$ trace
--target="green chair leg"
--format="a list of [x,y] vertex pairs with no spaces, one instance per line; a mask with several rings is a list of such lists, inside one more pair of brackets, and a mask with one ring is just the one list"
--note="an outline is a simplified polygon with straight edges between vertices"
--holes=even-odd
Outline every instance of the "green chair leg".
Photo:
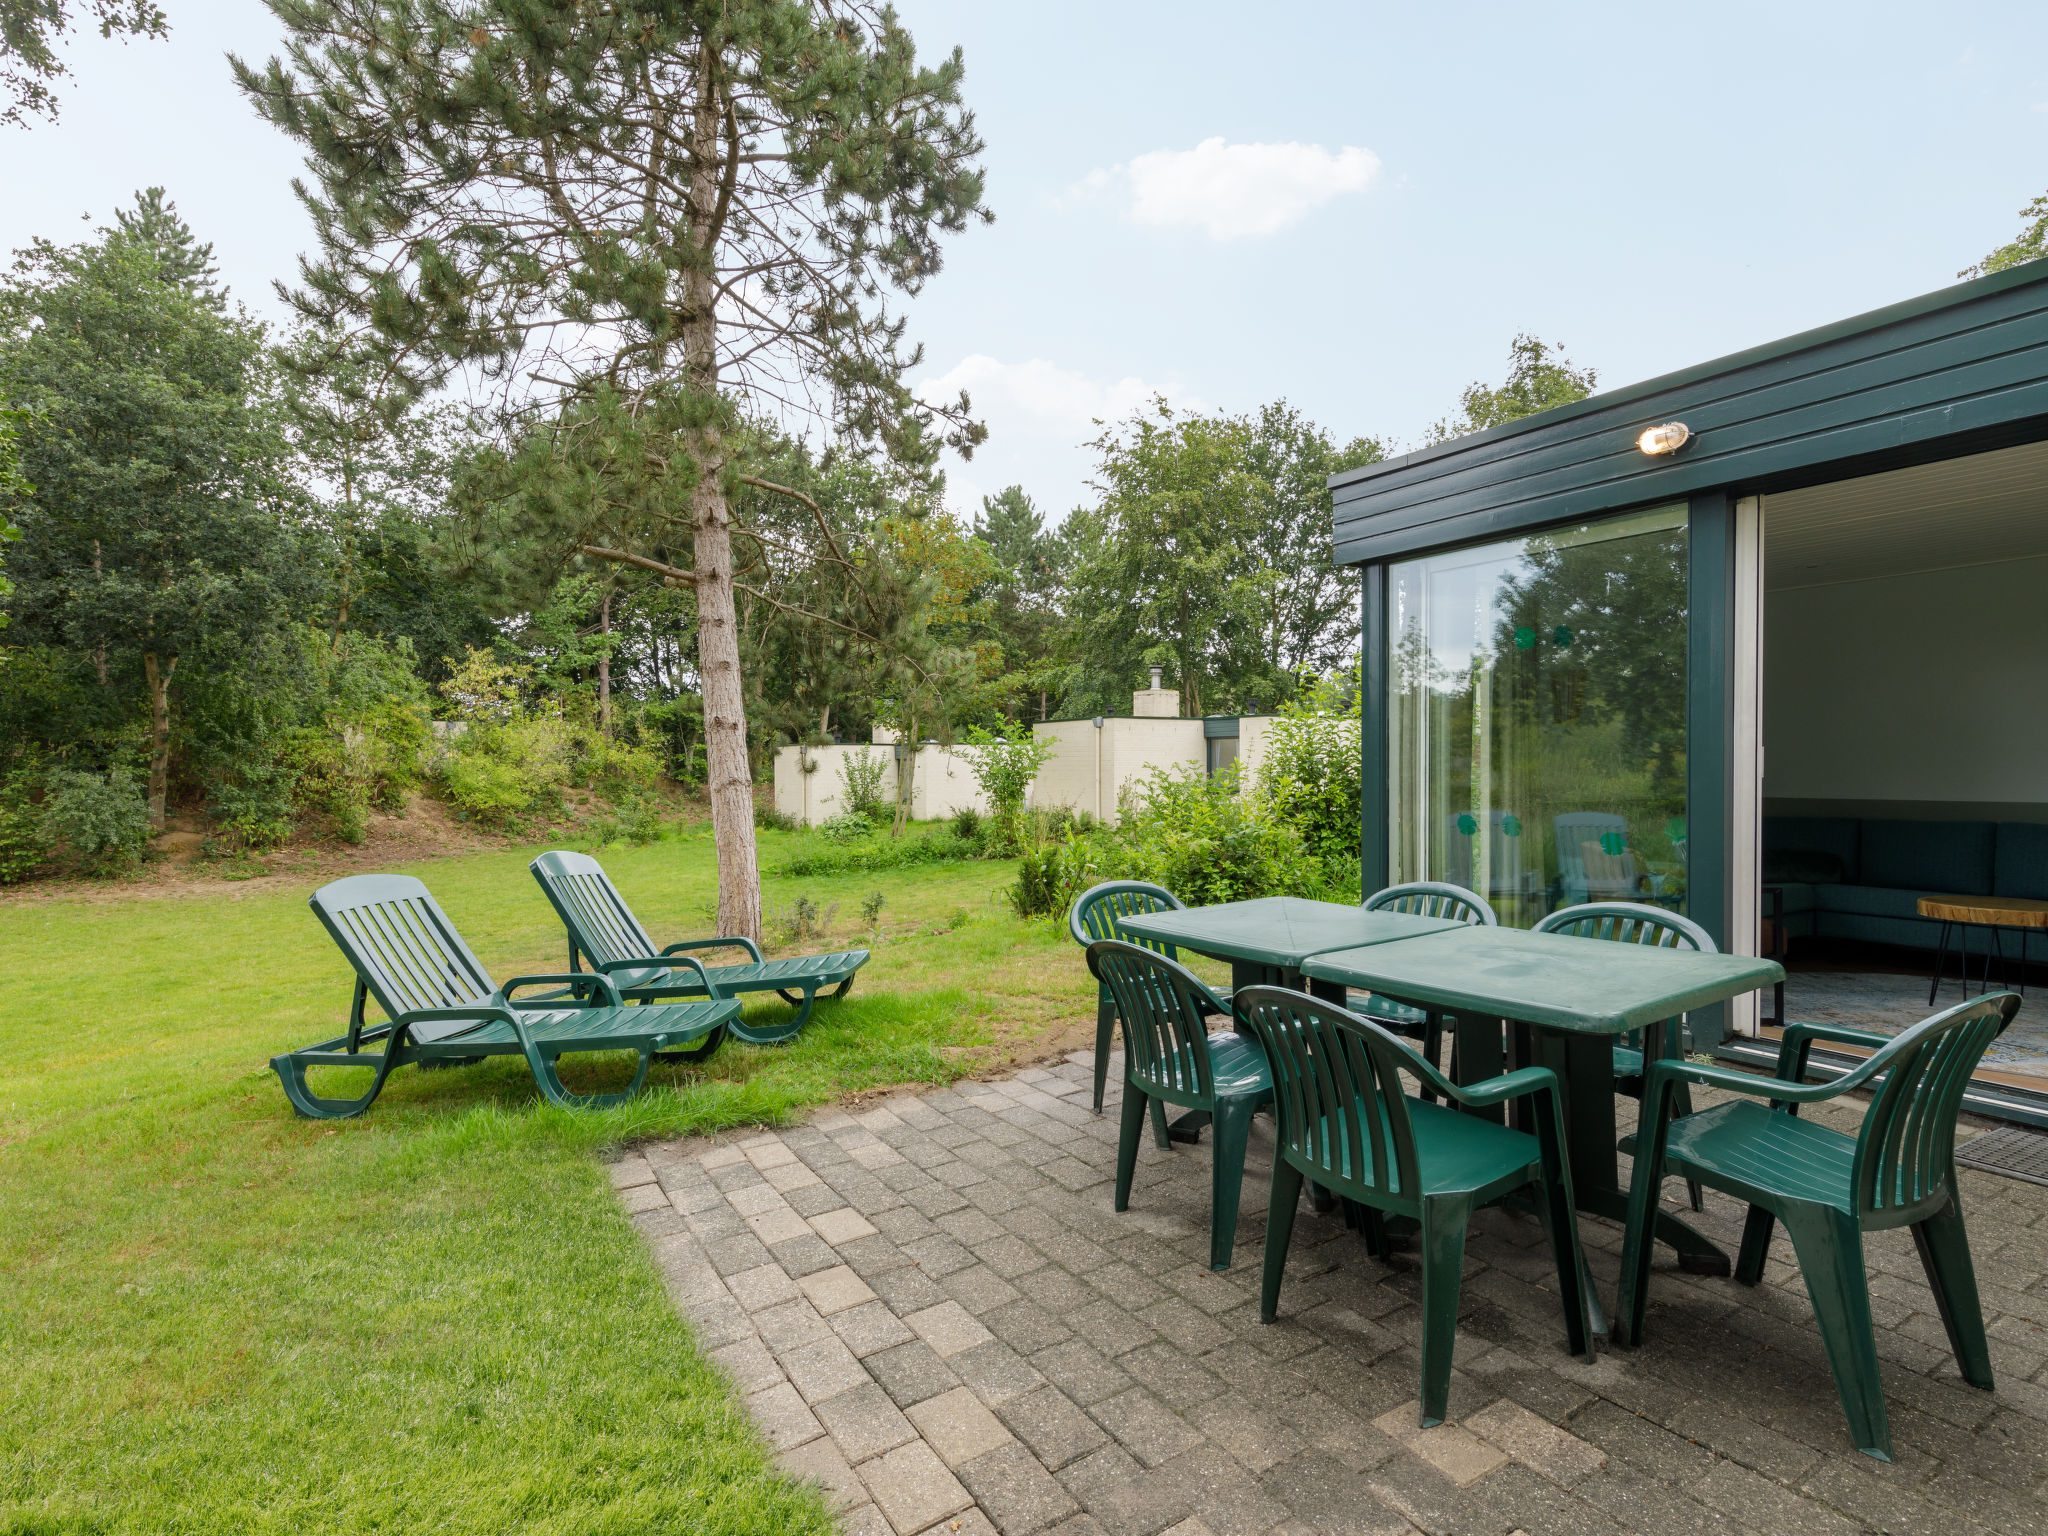
[[1569,1351],[1591,1362],[1594,1358],[1590,1309],[1591,1280],[1578,1239],[1576,1217],[1571,1195],[1560,1180],[1546,1176],[1534,1189],[1538,1210],[1552,1248],[1566,1322]]
[[1796,1250],[1853,1441],[1864,1454],[1889,1462],[1892,1458],[1860,1229],[1854,1217],[1829,1206],[1790,1202],[1780,1214]]
[[1103,1111],[1108,1066],[1116,1017],[1113,1000],[1107,986],[1099,984],[1093,1070],[1093,1109],[1098,1115]]
[[1461,1289],[1466,1230],[1470,1213],[1469,1201],[1441,1196],[1423,1200],[1420,1239],[1422,1251],[1423,1316],[1421,1426],[1427,1428],[1441,1424],[1445,1416]]
[[1212,1143],[1212,1214],[1211,1269],[1219,1271],[1230,1267],[1238,1218],[1242,1180],[1254,1107],[1252,1100],[1219,1097],[1213,1122]]
[[636,1073],[630,1085],[623,1092],[580,1094],[568,1090],[562,1083],[557,1072],[558,1057],[551,1058],[544,1055],[528,1041],[525,1048],[526,1059],[543,1096],[551,1103],[564,1109],[597,1110],[612,1108],[628,1102],[637,1095],[648,1072],[652,1053],[645,1049],[639,1049]]
[[1753,1205],[1749,1209],[1733,1277],[1740,1283],[1753,1286],[1762,1280],[1776,1217],[1767,1207]]
[[[1673,1094],[1674,1116],[1681,1117],[1689,1115],[1694,1112],[1689,1086],[1680,1084],[1675,1086]],[[1689,1208],[1696,1213],[1703,1212],[1704,1206],[1702,1185],[1695,1179],[1687,1178],[1685,1182],[1688,1195]]]
[[692,1064],[706,1059],[713,1055],[724,1042],[728,1033],[726,1025],[719,1025],[709,1032],[699,1044],[688,1049],[654,1052],[652,1059],[657,1062],[667,1064]]
[[354,1099],[339,1099],[324,1097],[313,1093],[305,1078],[304,1065],[294,1052],[272,1058],[270,1065],[277,1074],[296,1114],[304,1118],[325,1119],[353,1118],[362,1115],[378,1097],[391,1069],[391,1046],[387,1043],[386,1051],[380,1056],[363,1056],[361,1065],[375,1067],[373,1082],[364,1094]]
[[1118,1147],[1117,1170],[1113,1209],[1121,1213],[1128,1209],[1130,1191],[1134,1176],[1138,1145],[1144,1121],[1148,1096],[1127,1082],[1124,1089]]
[[1645,1333],[1648,1290],[1654,1241],[1652,1233],[1662,1179],[1669,1124],[1668,1106],[1653,1101],[1661,1096],[1655,1092],[1644,1095],[1637,1134],[1615,1314],[1610,1323],[1610,1337],[1617,1345],[1641,1347]]
[[1277,1160],[1272,1177],[1261,1289],[1260,1321],[1269,1324],[1277,1318],[1277,1303],[1304,1177],[1298,1169],[1284,1160]]
[[783,1044],[797,1038],[807,1023],[816,1003],[816,988],[804,990],[796,1017],[783,1023],[756,1026],[747,1024],[743,1019],[734,1019],[729,1026],[732,1037],[745,1043],[757,1045]]
[[1988,1391],[1994,1384],[1981,1305],[1963,1218],[1952,1194],[1948,1208],[1912,1227],[1913,1235],[1960,1371],[1969,1384]]

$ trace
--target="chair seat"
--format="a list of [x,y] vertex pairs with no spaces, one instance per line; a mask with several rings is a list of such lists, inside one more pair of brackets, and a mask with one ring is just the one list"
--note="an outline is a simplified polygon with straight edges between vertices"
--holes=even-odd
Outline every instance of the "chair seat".
[[1347,996],[1346,1005],[1350,1011],[1380,1022],[1394,1025],[1406,1031],[1426,1029],[1429,1018],[1428,1011],[1375,994],[1351,992]]
[[[865,949],[830,954],[785,958],[765,962],[705,967],[713,984],[727,993],[797,988],[809,982],[821,987],[837,983],[860,969],[870,957]],[[682,991],[701,992],[702,988],[693,970],[654,967],[613,972],[613,979],[624,994],[658,991],[662,995],[676,995]]]
[[[1537,1137],[1501,1124],[1420,1099],[1411,1099],[1407,1104],[1424,1196],[1474,1193],[1507,1179],[1522,1182],[1530,1169],[1541,1166],[1541,1149]],[[1338,1178],[1365,1183],[1373,1177],[1370,1166],[1353,1175],[1348,1145],[1339,1148],[1341,1166],[1333,1171]],[[1367,1147],[1364,1155],[1370,1161],[1374,1149]]]
[[1666,1167],[1737,1194],[1760,1193],[1852,1211],[1852,1173],[1856,1139],[1810,1121],[1772,1110],[1753,1100],[1736,1100],[1671,1121],[1668,1133]]
[[[529,1037],[543,1050],[587,1051],[636,1048],[654,1039],[668,1047],[704,1035],[737,1014],[737,1003],[704,1001],[628,1008],[517,1009]],[[420,1026],[431,1034],[420,1041],[429,1055],[464,1054],[515,1054],[522,1050],[517,1030],[501,1022],[491,1021],[472,1026],[456,1023]]]
[[1640,1078],[1644,1075],[1644,1056],[1641,1050],[1633,1047],[1618,1045],[1613,1048],[1613,1072],[1617,1079]]
[[[1269,1067],[1264,1053],[1257,1041],[1233,1029],[1207,1035],[1213,1090],[1220,1097],[1270,1094],[1272,1085]],[[1161,1087],[1141,1077],[1133,1068],[1127,1077],[1146,1091],[1173,1100],[1183,1097],[1183,1091],[1171,1084]],[[1193,1075],[1190,1069],[1183,1080],[1192,1081]]]

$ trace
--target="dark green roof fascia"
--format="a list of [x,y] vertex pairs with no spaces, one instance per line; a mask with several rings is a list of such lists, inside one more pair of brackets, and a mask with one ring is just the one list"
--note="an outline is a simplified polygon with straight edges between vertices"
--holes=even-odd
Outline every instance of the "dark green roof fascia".
[[[1698,491],[1835,478],[1816,467],[1866,461],[1855,473],[2048,435],[2048,260],[1998,273],[1688,369],[1586,399],[1474,435],[1333,476],[1336,559],[1343,565],[1492,536],[1522,528],[1687,497]],[[1697,439],[1672,459],[1649,459],[1633,446],[1642,426],[1685,418]],[[1811,353],[1811,369],[1784,365]]]

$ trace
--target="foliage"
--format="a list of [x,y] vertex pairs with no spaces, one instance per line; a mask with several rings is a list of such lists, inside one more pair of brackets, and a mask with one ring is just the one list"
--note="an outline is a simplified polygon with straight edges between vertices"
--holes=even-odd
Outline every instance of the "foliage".
[[0,287],[0,395],[31,414],[21,439],[22,468],[37,490],[21,512],[22,543],[12,563],[14,615],[23,639],[90,656],[104,688],[147,700],[150,711],[151,820],[161,827],[172,766],[172,713],[196,674],[230,672],[246,664],[287,622],[309,579],[299,540],[281,513],[293,496],[283,474],[283,444],[273,424],[259,327],[233,314],[211,279],[210,255],[154,188],[95,240],[69,248],[36,241]]
[[1334,869],[1358,862],[1362,812],[1361,698],[1356,668],[1328,680],[1306,680],[1268,728],[1251,793],[1262,814],[1298,833],[1309,856]]
[[975,807],[968,805],[955,810],[948,821],[954,836],[966,841],[978,843],[982,840],[984,821],[982,813]]
[[[8,519],[8,511],[27,497],[33,489],[20,471],[19,431],[23,415],[0,402],[0,546],[19,538],[19,530]],[[4,548],[0,548],[0,602],[4,600],[13,589],[4,572]],[[7,614],[0,609],[0,629],[6,626]]]
[[147,803],[132,775],[118,767],[103,774],[59,767],[48,774],[42,812],[43,833],[48,844],[59,847],[80,872],[103,876],[127,872],[139,861],[152,828]]
[[871,928],[878,926],[881,914],[887,902],[886,893],[877,889],[862,900],[860,907],[861,917]]
[[1379,444],[1362,438],[1343,448],[1281,401],[1252,416],[1180,414],[1161,399],[1095,440],[1101,503],[1068,519],[1072,565],[1068,672],[1063,709],[1072,716],[1122,712],[1148,665],[1162,666],[1187,716],[1252,708],[1284,699],[1298,668],[1325,669],[1357,649],[1356,577],[1330,569],[1326,544],[1331,510],[1328,475],[1381,457]]
[[873,836],[876,824],[868,817],[847,812],[842,812],[827,819],[818,826],[819,833],[831,842],[843,844],[861,841]]
[[70,72],[58,48],[79,13],[86,13],[104,37],[164,38],[168,29],[166,14],[151,0],[0,0],[0,92],[12,99],[0,107],[0,126],[18,126],[35,117],[56,120],[59,110],[54,85]]
[[2031,200],[2018,216],[2027,223],[2014,239],[1992,250],[1976,264],[1957,273],[1958,278],[1972,278],[2005,270],[2048,255],[2048,192]]
[[993,849],[1005,855],[1021,850],[1024,834],[1024,806],[1031,786],[1055,749],[1052,741],[1021,729],[1011,738],[998,737],[979,727],[972,727],[956,751],[966,759],[978,786],[991,807]]
[[949,830],[894,838],[864,838],[852,844],[830,843],[796,851],[781,864],[779,874],[792,878],[805,878],[941,864],[977,858],[981,851],[979,842],[960,838]]
[[861,745],[843,754],[840,761],[841,792],[839,800],[842,815],[873,821],[882,816],[885,808],[880,785],[887,762],[886,755]]
[[1546,343],[1531,334],[1518,334],[1511,345],[1509,378],[1497,389],[1475,381],[1461,393],[1459,415],[1437,422],[1430,430],[1429,441],[1435,444],[1482,431],[1591,395],[1597,382],[1595,370],[1573,366],[1559,345]]
[[800,830],[803,824],[798,817],[770,805],[757,803],[754,810],[754,822],[757,828],[788,832]]
[[51,854],[50,841],[45,832],[43,811],[31,800],[27,784],[18,779],[0,780],[0,884],[14,883],[28,878]]

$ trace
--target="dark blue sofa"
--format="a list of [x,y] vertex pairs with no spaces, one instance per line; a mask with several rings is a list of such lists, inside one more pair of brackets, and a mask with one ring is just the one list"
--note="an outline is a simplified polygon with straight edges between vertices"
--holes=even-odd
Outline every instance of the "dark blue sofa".
[[1783,913],[1788,937],[1838,937],[1934,949],[1941,925],[1916,913],[1920,896],[1950,894],[2048,898],[2048,824],[1977,821],[1911,821],[1868,818],[1766,816],[1762,836],[1764,884],[1783,889]]

